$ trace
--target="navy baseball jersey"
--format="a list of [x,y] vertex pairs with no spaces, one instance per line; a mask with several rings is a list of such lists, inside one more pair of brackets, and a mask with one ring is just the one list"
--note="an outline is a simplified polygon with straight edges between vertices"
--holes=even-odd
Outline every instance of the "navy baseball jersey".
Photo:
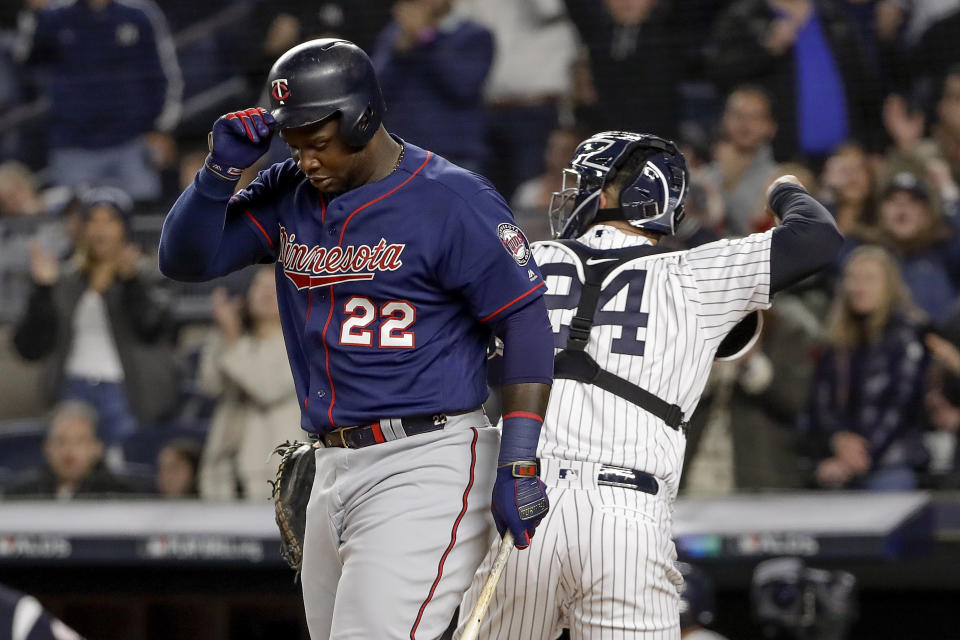
[[303,412],[302,427],[311,432],[325,432],[338,427],[368,423],[384,418],[461,412],[478,408],[486,398],[485,350],[492,332],[488,325],[507,311],[540,297],[544,285],[528,244],[504,200],[486,179],[453,165],[437,155],[399,140],[406,150],[399,168],[386,178],[331,198],[313,187],[292,159],[272,166],[232,199],[228,216],[241,216],[261,241],[265,259],[276,260],[279,305],[286,346]]

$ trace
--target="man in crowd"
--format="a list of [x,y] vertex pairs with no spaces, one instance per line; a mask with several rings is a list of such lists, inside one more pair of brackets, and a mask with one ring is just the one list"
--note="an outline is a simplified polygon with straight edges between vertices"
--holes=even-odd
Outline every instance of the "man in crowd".
[[128,493],[133,489],[108,471],[103,462],[103,445],[97,436],[97,414],[91,406],[78,401],[68,401],[58,406],[53,415],[50,427],[43,445],[43,452],[46,464],[41,468],[30,471],[12,483],[3,493],[7,496],[66,499]]
[[176,125],[179,115],[182,80],[174,49],[161,11],[151,2],[123,3],[112,0],[82,0],[67,4],[51,4],[22,20],[22,61],[45,70],[44,90],[51,103],[47,140],[50,172],[55,183],[70,186],[109,184],[124,188],[135,200],[154,200],[160,196],[161,185],[158,173],[148,157],[147,140],[160,138]]
[[656,131],[667,138],[675,135],[679,119],[678,88],[682,80],[682,43],[669,23],[673,3],[653,0],[605,0],[603,9],[596,0],[565,0],[568,12],[589,52],[591,70],[599,100],[585,125],[593,129]]
[[726,227],[728,232],[735,235],[747,235],[752,231],[750,224],[756,212],[762,205],[765,189],[776,167],[771,146],[776,130],[770,99],[764,89],[758,86],[742,85],[733,90],[727,99],[721,122],[721,138],[715,148],[715,158],[709,169],[710,175],[721,188],[726,212]]
[[738,0],[727,9],[716,22],[707,50],[708,70],[720,85],[729,88],[745,82],[762,84],[770,93],[778,114],[778,126],[774,144],[775,155],[781,160],[798,157],[820,160],[851,137],[869,143],[878,129],[879,99],[877,83],[862,55],[854,26],[834,3],[823,0]]
[[487,158],[485,121],[482,99],[483,86],[493,61],[493,37],[487,29],[474,22],[461,19],[452,13],[453,0],[397,0],[393,7],[393,22],[380,34],[372,57],[380,80],[385,100],[389,106],[384,121],[399,136],[433,151],[468,170],[480,171]]

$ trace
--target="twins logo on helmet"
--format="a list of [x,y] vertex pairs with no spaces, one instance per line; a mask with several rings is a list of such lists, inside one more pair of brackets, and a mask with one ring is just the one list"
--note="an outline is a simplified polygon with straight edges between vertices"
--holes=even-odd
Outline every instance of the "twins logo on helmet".
[[280,79],[276,79],[271,82],[272,91],[272,95],[280,104],[284,104],[284,101],[290,97],[290,91],[288,86],[288,82],[286,78],[282,78]]

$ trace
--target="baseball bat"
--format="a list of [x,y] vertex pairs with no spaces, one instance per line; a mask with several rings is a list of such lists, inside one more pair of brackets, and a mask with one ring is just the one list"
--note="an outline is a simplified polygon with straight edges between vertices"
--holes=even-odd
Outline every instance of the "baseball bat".
[[490,573],[483,586],[479,597],[471,612],[467,623],[459,640],[476,640],[478,636],[481,622],[484,617],[510,553],[514,547],[514,537],[510,531],[506,531],[502,539],[498,552],[491,568]]

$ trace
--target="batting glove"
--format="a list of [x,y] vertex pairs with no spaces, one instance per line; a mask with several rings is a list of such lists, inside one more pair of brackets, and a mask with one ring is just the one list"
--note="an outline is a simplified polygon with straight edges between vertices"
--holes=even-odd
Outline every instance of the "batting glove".
[[210,152],[206,160],[206,167],[226,180],[238,180],[243,170],[253,165],[269,148],[271,135],[270,126],[276,124],[275,118],[264,108],[251,108],[226,114],[216,120],[208,138],[208,143]]
[[549,509],[549,504],[544,484],[539,478],[539,465],[536,461],[512,462],[499,467],[493,490],[492,510],[497,529],[501,536],[509,529],[514,537],[516,549],[525,549],[529,544],[535,530]]

